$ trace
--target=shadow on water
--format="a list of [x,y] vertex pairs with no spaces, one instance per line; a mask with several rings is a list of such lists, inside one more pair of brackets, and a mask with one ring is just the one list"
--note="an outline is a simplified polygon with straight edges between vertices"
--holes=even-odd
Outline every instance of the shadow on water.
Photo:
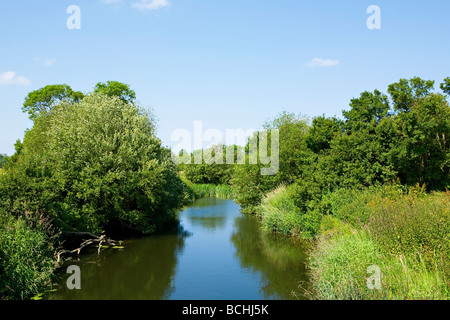
[[[163,300],[168,298],[174,291],[173,279],[176,269],[178,258],[184,247],[185,238],[193,235],[178,224],[174,226],[167,232],[147,237],[131,238],[123,241],[122,245],[125,249],[103,249],[99,255],[96,249],[82,255],[69,261],[61,268],[59,286],[56,292],[51,294],[47,299],[70,300],[108,300],[112,299],[119,300]],[[71,275],[64,273],[69,265],[76,265],[80,267],[81,277],[81,290],[69,290],[66,285],[67,278]]]
[[[256,217],[242,214],[238,206],[232,200],[208,199],[200,199],[180,212],[179,221],[167,228],[165,232],[146,237],[129,238],[122,243],[123,249],[104,249],[98,254],[96,248],[68,262],[61,268],[58,290],[47,295],[47,299],[107,300],[111,299],[126,300],[211,299],[284,299],[304,299],[298,288],[299,281],[307,281],[305,266],[306,257],[304,244],[287,237],[261,231],[260,222]],[[81,278],[81,290],[69,290],[66,285],[66,280],[71,275],[64,273],[70,265],[80,266]]]
[[255,273],[260,273],[261,280],[260,287],[260,292],[264,299],[279,299],[283,300],[298,299],[308,299],[304,294],[304,290],[299,288],[299,284],[307,288],[308,280],[306,265],[307,256],[306,253],[306,243],[286,236],[272,233],[262,230],[259,220],[252,216],[242,215],[235,219],[235,229],[230,239],[236,249],[235,254],[239,261],[242,268],[248,269]]

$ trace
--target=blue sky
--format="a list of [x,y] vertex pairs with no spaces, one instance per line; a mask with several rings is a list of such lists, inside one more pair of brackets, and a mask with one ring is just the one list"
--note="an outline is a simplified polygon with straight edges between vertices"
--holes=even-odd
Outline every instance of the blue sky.
[[[97,82],[112,80],[128,83],[135,91],[141,106],[151,108],[158,118],[158,134],[164,145],[173,146],[178,142],[171,141],[171,132],[181,128],[193,131],[194,120],[202,120],[204,129],[258,129],[268,118],[272,118],[283,110],[312,117],[320,115],[341,116],[342,109],[347,109],[350,99],[364,91],[378,89],[385,93],[388,85],[402,78],[420,77],[436,81],[436,90],[445,77],[450,76],[450,2],[446,0],[414,1],[350,0],[316,1],[282,0],[277,1],[253,0],[73,0],[24,1],[1,1],[0,8],[0,153],[11,155],[14,151],[13,143],[33,124],[20,109],[27,94],[46,85],[66,83],[75,90],[89,92]],[[70,5],[78,5],[81,11],[81,30],[69,30],[65,22],[70,16],[66,11]],[[369,30],[365,23],[370,16],[366,11],[371,4],[381,8],[381,30]]]

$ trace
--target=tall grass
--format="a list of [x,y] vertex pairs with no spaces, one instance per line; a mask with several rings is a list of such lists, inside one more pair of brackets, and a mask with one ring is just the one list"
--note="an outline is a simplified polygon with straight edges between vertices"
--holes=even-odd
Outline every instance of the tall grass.
[[[340,190],[328,196],[327,201],[332,204],[332,217],[322,218],[320,238],[310,256],[312,278],[314,290],[313,296],[319,299],[449,299],[450,278],[450,192],[426,194],[422,187],[414,187],[405,192],[394,186],[366,189],[358,193],[353,190]],[[378,290],[368,290],[366,280],[369,276],[366,269],[371,265],[378,265],[382,273],[382,288]]]
[[0,211],[0,300],[19,299],[24,299],[41,292],[51,282],[54,269],[56,269],[54,244],[51,235],[52,231],[49,224],[42,217],[36,216],[30,218],[29,214],[24,217],[15,218]]
[[293,188],[282,185],[265,195],[260,205],[256,211],[258,216],[261,217],[263,226],[267,230],[277,232],[292,236],[300,236],[304,238],[312,238],[317,232],[320,226],[320,222],[321,216],[315,211],[302,212],[295,204],[292,196]]
[[[310,257],[311,261],[310,266],[313,291],[309,292],[310,298],[325,300],[371,300],[378,299],[385,300],[390,299],[394,300],[417,299],[448,299],[450,295],[445,272],[441,266],[436,265],[436,268],[429,268],[425,262],[419,257],[410,254],[404,255],[389,254],[374,240],[368,229],[354,231],[350,234],[340,234],[329,239],[320,239]],[[368,289],[367,279],[373,274],[367,271],[370,266],[379,266],[381,273],[380,280],[381,288]]]
[[230,186],[226,185],[203,184],[192,184],[192,186],[191,187],[195,198],[212,197],[226,199],[231,199],[232,197],[232,190]]

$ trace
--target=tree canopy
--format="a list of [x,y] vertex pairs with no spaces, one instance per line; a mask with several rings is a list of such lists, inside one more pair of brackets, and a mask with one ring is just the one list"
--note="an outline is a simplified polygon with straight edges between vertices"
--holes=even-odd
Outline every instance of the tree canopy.
[[105,83],[100,82],[95,85],[94,89],[94,93],[103,93],[110,97],[115,96],[120,98],[123,102],[128,103],[134,103],[136,99],[136,95],[134,90],[130,89],[129,85],[116,81],[108,81]]
[[155,135],[155,128],[152,115],[136,105],[124,102],[119,98],[114,96],[110,97],[102,93],[94,93],[86,96],[81,102],[73,104],[69,101],[62,101],[54,107],[54,112],[48,113],[37,118],[32,129],[27,132],[20,153],[15,162],[0,178],[0,198],[10,212],[40,211],[51,217],[61,230],[100,232],[114,219],[146,233],[154,231],[166,221],[173,219],[182,201],[183,185],[171,160],[170,150],[161,147],[161,142]]
[[62,102],[76,103],[82,100],[84,96],[81,92],[77,91],[73,91],[71,87],[65,84],[59,85],[48,85],[40,89],[30,92],[25,99],[22,109],[22,111],[28,113],[31,120],[34,120],[42,114],[51,112],[56,105]]

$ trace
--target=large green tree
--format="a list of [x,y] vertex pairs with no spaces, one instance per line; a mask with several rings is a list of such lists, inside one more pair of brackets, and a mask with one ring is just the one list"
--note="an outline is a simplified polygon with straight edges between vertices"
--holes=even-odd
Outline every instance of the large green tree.
[[87,95],[80,103],[73,104],[65,100],[54,107],[54,112],[43,115],[36,119],[33,128],[27,132],[20,153],[14,164],[7,167],[6,174],[0,175],[0,200],[9,212],[17,215],[24,211],[42,212],[54,220],[55,226],[64,231],[90,231],[96,233],[102,232],[109,223],[116,220],[146,233],[151,232],[162,226],[164,222],[174,219],[176,211],[182,203],[183,185],[172,162],[170,150],[161,147],[161,141],[156,137],[153,116],[136,105],[124,102],[118,97],[110,97],[101,93]]

